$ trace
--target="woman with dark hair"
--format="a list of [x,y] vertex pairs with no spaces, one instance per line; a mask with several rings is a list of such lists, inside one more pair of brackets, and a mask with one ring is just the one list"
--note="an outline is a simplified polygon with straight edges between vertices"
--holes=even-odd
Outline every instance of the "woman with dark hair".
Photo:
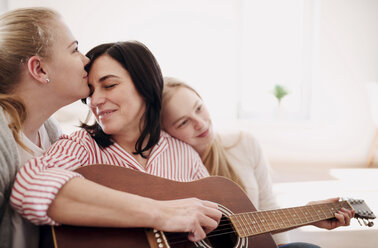
[[190,241],[197,241],[204,238],[206,233],[216,228],[221,216],[216,203],[195,199],[187,199],[168,201],[159,201],[111,189],[87,180],[73,170],[89,164],[110,164],[133,169],[154,175],[178,181],[192,181],[209,175],[198,155],[193,148],[160,130],[160,114],[163,84],[163,80],[159,66],[151,52],[140,42],[121,42],[99,45],[86,54],[91,60],[86,67],[90,92],[89,97],[83,100],[90,108],[96,119],[96,124],[83,124],[83,129],[69,135],[63,135],[43,156],[32,159],[18,172],[10,200],[14,208],[24,217],[36,224],[46,224],[55,225],[59,223],[74,225],[119,227],[150,227],[165,231],[188,232]]

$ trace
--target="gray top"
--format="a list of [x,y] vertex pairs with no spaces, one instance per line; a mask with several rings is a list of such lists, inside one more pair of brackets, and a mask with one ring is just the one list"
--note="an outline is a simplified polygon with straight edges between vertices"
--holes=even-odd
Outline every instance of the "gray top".
[[[5,116],[3,110],[0,106],[0,181],[0,248],[7,248],[12,246],[12,235],[11,231],[12,219],[12,212],[14,211],[9,204],[9,200],[12,187],[16,174],[21,165],[16,142],[11,131],[8,126],[8,121]],[[61,132],[56,121],[51,118],[44,123],[51,143],[55,142],[58,138]]]

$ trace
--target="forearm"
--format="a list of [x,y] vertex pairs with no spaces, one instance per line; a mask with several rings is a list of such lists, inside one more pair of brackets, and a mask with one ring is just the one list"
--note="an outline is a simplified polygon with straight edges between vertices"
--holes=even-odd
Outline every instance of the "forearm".
[[74,178],[67,183],[59,192],[47,211],[48,216],[59,223],[74,225],[96,226],[119,227],[153,227],[156,219],[156,211],[152,208],[154,200],[111,189],[106,187],[82,178]]
[[201,200],[192,198],[178,200],[164,201],[155,200],[119,191],[108,188],[82,178],[74,178],[67,183],[61,189],[46,213],[53,219],[63,224],[93,226],[122,227],[149,227],[168,232],[182,232],[189,233],[188,238],[192,241],[198,241],[204,238],[205,234],[215,229],[221,219],[221,214],[216,203]]
[[189,233],[189,239],[193,241],[197,241],[205,237],[205,232],[209,232],[215,229],[221,218],[221,213],[217,208],[217,204],[210,202],[192,198],[168,201],[159,201],[111,189],[82,178],[75,178],[68,182],[60,191],[48,210],[48,215],[56,221],[64,224],[92,226],[121,227],[149,227],[164,231],[173,232],[184,232]]

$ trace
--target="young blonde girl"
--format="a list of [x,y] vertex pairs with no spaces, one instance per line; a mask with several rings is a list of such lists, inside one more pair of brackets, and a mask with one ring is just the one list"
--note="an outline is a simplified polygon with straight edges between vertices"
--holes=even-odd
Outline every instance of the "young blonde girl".
[[60,133],[59,129],[55,122],[49,118],[55,111],[64,106],[88,95],[87,76],[84,67],[89,60],[77,50],[77,43],[67,27],[61,20],[59,14],[52,10],[44,8],[25,8],[7,12],[0,17],[0,164],[0,247],[38,247],[38,228],[20,217],[10,206],[9,201],[11,189],[17,171],[28,159],[41,154],[57,139]]
[[[270,176],[270,168],[268,163],[257,140],[248,132],[235,130],[237,131],[226,133],[216,133],[213,129],[212,121],[204,103],[198,93],[184,82],[174,78],[165,77],[165,82],[163,94],[162,117],[162,125],[163,129],[173,136],[191,145],[200,155],[203,162],[211,175],[215,175],[224,176],[236,182],[246,193],[256,208],[260,210],[273,209],[279,208],[272,190],[272,184]],[[349,225],[350,219],[354,214],[350,210],[336,214],[336,221],[323,221],[316,224],[319,227],[330,229],[343,225]],[[277,244],[284,244],[288,242],[286,233],[279,233],[272,236]],[[311,244],[297,243],[291,243],[284,247],[318,247]]]

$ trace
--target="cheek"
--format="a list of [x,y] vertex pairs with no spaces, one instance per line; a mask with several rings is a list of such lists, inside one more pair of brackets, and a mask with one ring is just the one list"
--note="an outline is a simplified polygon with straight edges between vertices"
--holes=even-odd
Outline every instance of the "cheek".
[[206,110],[208,109],[204,109],[203,113],[202,114],[202,118],[205,120],[210,121],[210,115],[208,111]]
[[174,137],[191,145],[192,142],[191,137],[191,133],[189,129],[178,129],[172,128],[171,130],[167,129],[167,132],[173,136]]
[[193,135],[193,133],[191,129],[189,128],[185,129],[183,129],[179,131],[178,132],[177,137],[178,135],[179,139],[190,145],[193,145],[194,144],[194,140],[192,139]]

